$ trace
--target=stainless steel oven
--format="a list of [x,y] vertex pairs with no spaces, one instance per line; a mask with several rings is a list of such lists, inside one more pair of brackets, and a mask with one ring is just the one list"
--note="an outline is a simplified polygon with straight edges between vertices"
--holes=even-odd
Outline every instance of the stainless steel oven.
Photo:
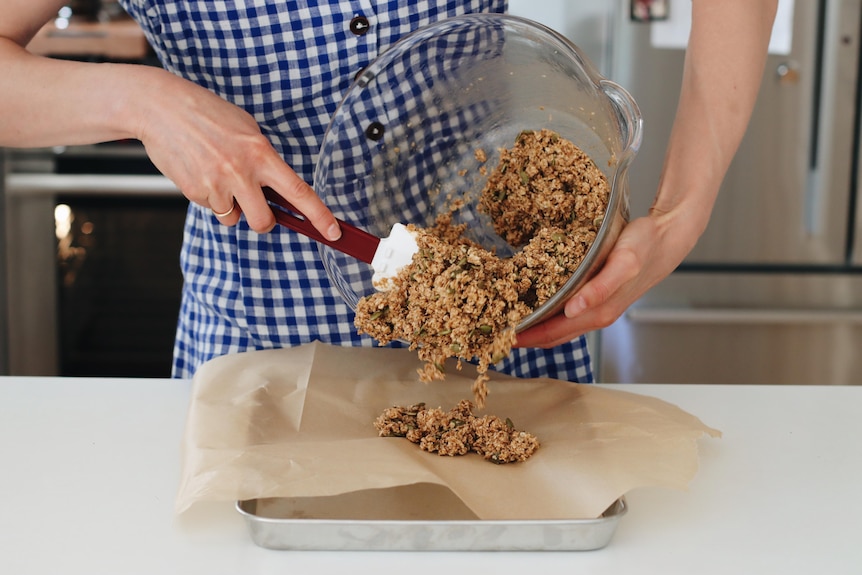
[[4,337],[7,372],[16,375],[62,375],[168,377],[182,283],[179,261],[183,224],[188,203],[175,186],[152,166],[139,142],[133,141],[53,149],[6,151],[4,212],[6,248]]

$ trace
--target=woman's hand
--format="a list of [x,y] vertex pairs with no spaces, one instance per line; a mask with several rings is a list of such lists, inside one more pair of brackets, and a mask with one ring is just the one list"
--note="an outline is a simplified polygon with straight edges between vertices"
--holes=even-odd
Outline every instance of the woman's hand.
[[516,346],[549,348],[564,343],[588,332],[609,326],[632,304],[642,295],[673,271],[692,247],[703,228],[681,225],[677,228],[672,222],[674,216],[653,210],[649,216],[635,219],[624,228],[601,270],[579,290],[566,304],[563,312],[518,334]]
[[141,139],[155,165],[192,201],[223,215],[218,220],[227,225],[236,224],[243,212],[251,228],[263,233],[275,226],[275,219],[263,196],[261,186],[269,186],[289,200],[324,235],[335,240],[341,235],[335,218],[314,193],[279,156],[249,114],[203,88],[157,67],[129,64],[79,62],[34,56],[23,48],[65,2],[61,0],[0,0],[0,69],[4,70],[0,87],[0,146],[27,147],[86,144],[129,138]]
[[155,68],[141,73],[155,77],[135,83],[146,92],[136,95],[141,106],[136,137],[142,141],[156,167],[174,182],[190,200],[212,210],[222,224],[235,225],[243,212],[250,227],[261,233],[271,230],[275,224],[275,219],[262,194],[261,188],[268,185],[288,200],[319,230],[329,239],[337,239],[341,234],[336,220],[310,187],[286,164],[263,134],[250,114],[201,87]]

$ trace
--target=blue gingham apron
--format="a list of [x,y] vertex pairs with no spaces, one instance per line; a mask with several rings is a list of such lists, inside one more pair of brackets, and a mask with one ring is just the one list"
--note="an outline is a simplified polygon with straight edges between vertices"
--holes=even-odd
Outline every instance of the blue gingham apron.
[[[310,183],[320,146],[330,118],[357,73],[394,41],[424,24],[469,12],[505,12],[506,0],[302,2],[292,1],[122,0],[123,7],[140,23],[165,69],[205,87],[248,111],[290,166]],[[374,339],[356,334],[352,310],[331,285],[314,242],[279,225],[268,234],[257,234],[242,220],[234,227],[221,226],[209,210],[192,203],[189,208],[180,260],[185,282],[174,353],[173,377],[190,378],[201,364],[217,356],[244,351],[294,346],[317,340],[336,345],[376,346]],[[549,377],[587,383],[594,380],[584,337],[551,349],[517,349],[495,369],[521,377]],[[351,22],[357,15],[366,18],[369,26],[352,26]]]

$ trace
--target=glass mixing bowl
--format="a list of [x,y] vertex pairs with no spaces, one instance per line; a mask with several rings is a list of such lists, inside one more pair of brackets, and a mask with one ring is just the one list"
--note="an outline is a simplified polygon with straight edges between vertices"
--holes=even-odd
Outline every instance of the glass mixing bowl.
[[[516,329],[523,330],[560,311],[566,300],[599,269],[629,217],[627,169],[638,150],[642,135],[642,120],[636,103],[624,89],[600,75],[581,51],[566,38],[544,26],[522,18],[496,14],[474,14],[439,21],[400,39],[362,71],[339,105],[326,132],[314,174],[313,187],[336,216],[383,238],[395,222],[430,227],[439,213],[450,211],[455,199],[462,200],[464,206],[455,212],[454,222],[468,224],[468,237],[505,258],[513,251],[495,232],[488,216],[477,209],[479,195],[491,170],[497,165],[500,148],[510,148],[521,131],[549,128],[575,144],[589,155],[606,176],[611,187],[609,206],[594,243],[575,273],[553,297],[522,320]],[[361,297],[375,293],[370,266],[322,244],[319,249],[328,275],[346,302],[354,309]],[[482,150],[488,159],[483,165],[475,151]]]

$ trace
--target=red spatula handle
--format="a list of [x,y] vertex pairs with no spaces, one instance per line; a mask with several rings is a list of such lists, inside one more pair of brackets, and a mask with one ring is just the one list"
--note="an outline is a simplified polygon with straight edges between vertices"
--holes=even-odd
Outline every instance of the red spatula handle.
[[328,240],[289,202],[271,188],[264,186],[263,191],[266,198],[269,202],[277,222],[286,227],[351,256],[370,264],[380,242],[379,238],[337,218],[342,232],[341,238],[335,241]]

